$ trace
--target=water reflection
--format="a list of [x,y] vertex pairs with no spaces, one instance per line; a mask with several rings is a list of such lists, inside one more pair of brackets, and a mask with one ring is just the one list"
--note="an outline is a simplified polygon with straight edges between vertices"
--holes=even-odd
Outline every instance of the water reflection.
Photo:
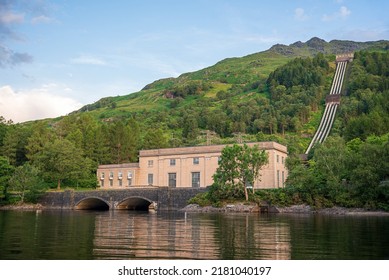
[[156,214],[117,211],[108,213],[102,213],[96,216],[93,254],[96,259],[127,259],[131,258],[146,259],[266,259],[290,259],[290,236],[289,227],[287,223],[267,218],[263,216],[250,214],[233,214],[227,215],[213,214],[174,213]]
[[156,213],[125,211],[109,211],[105,212],[85,211],[48,211],[36,212],[0,211],[0,259],[211,259],[389,259],[389,217],[364,216],[360,217],[346,216],[237,214]]

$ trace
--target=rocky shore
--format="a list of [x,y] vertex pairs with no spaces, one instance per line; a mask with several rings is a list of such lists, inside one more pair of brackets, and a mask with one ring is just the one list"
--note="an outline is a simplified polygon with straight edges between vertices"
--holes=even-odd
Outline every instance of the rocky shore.
[[[382,216],[389,216],[389,212],[373,210],[368,210],[360,208],[351,208],[337,207],[316,209],[308,205],[295,205],[287,207],[279,207],[275,206],[267,207],[261,207],[255,204],[250,204],[236,203],[234,204],[228,204],[223,207],[218,207],[208,206],[202,207],[197,204],[190,204],[178,211],[181,212],[206,213],[259,213],[263,212],[268,213],[293,214],[312,214],[335,215]],[[1,206],[0,210],[9,210],[32,211],[48,209],[59,209],[55,208],[45,207],[40,204],[29,204],[26,203],[22,204],[17,204]]]
[[0,207],[0,210],[20,210],[24,211],[31,210],[33,211],[38,210],[43,210],[45,207],[40,204],[36,204],[25,203],[21,204],[15,204],[5,205]]
[[227,204],[227,205],[223,207],[219,207],[207,206],[202,207],[197,204],[190,204],[188,205],[179,211],[186,212],[198,212],[202,213],[213,212],[243,212],[248,213],[253,212],[251,213],[259,212],[261,211],[260,207],[256,205],[233,204]]
[[296,205],[288,207],[282,207],[272,206],[268,208],[262,208],[256,205],[247,205],[239,203],[237,204],[230,204],[219,208],[211,206],[200,207],[200,206],[196,204],[192,204],[188,205],[179,211],[187,212],[208,213],[216,212],[221,213],[227,212],[246,213],[253,213],[266,212],[270,213],[291,214],[313,214],[336,215],[355,215],[378,216],[389,216],[389,212],[381,211],[372,211],[360,208],[354,208],[334,207],[330,208],[316,209],[308,205]]

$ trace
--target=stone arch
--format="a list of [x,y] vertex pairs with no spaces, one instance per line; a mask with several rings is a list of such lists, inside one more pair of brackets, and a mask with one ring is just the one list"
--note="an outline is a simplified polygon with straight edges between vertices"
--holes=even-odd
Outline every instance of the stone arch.
[[123,210],[135,210],[148,211],[150,206],[154,206],[155,204],[156,203],[147,198],[139,196],[133,196],[124,199],[117,204],[116,209]]
[[82,199],[77,203],[75,205],[74,209],[79,210],[109,210],[111,207],[110,203],[109,203],[103,199],[98,197],[88,197]]

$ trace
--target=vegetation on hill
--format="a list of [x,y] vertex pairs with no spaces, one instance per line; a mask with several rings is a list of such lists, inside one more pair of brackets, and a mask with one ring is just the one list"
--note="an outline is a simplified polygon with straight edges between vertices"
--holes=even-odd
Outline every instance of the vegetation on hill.
[[[287,190],[293,189],[303,192],[300,185],[296,186],[297,182],[309,183],[308,178],[317,172],[324,172],[324,168],[316,170],[319,154],[326,146],[315,148],[309,167],[303,169],[298,158],[298,153],[303,153],[320,120],[326,94],[328,94],[335,68],[335,53],[363,49],[355,54],[355,59],[348,71],[348,80],[339,114],[331,135],[340,138],[348,148],[350,142],[361,141],[358,149],[350,150],[350,153],[363,153],[353,156],[367,160],[362,151],[371,144],[374,134],[384,144],[376,149],[381,157],[387,146],[384,135],[389,132],[388,85],[388,41],[362,43],[343,41],[332,41],[328,43],[318,38],[313,38],[305,43],[298,42],[289,46],[277,45],[267,51],[238,58],[226,59],[210,67],[174,78],[158,80],[144,87],[141,91],[124,96],[106,97],[65,117],[22,124],[13,124],[1,117],[0,122],[0,190],[5,200],[10,179],[17,168],[27,163],[39,170],[39,177],[44,180],[31,180],[39,188],[95,187],[97,183],[95,173],[98,164],[133,162],[137,160],[139,150],[144,149],[211,144],[272,140],[288,145],[290,178]],[[312,182],[311,187],[334,185],[366,185],[352,180],[351,167],[346,167],[336,181]],[[389,176],[377,167],[374,184],[378,188]],[[17,172],[31,172],[36,170],[26,166]],[[277,199],[277,195],[266,193],[265,197]],[[368,203],[380,207],[384,204],[380,203]],[[310,199],[300,200],[312,203]],[[385,196],[381,192],[380,199]]]
[[348,207],[362,207],[370,209],[383,209],[389,212],[389,86],[389,51],[374,52],[364,51],[355,53],[345,90],[346,94],[342,98],[339,114],[331,136],[323,144],[316,146],[307,166],[302,165],[289,159],[290,170],[286,189],[258,193],[261,199],[269,200],[274,203],[284,205],[305,203],[319,207],[330,207],[334,205]]

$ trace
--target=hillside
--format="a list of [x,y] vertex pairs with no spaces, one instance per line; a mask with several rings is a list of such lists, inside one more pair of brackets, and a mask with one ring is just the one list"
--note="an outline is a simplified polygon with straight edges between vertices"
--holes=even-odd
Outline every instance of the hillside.
[[304,43],[298,41],[288,46],[279,44],[273,46],[269,50],[249,55],[239,58],[228,58],[221,61],[212,66],[194,72],[182,74],[177,78],[170,78],[158,80],[145,86],[141,91],[122,96],[110,97],[104,98],[92,104],[87,105],[74,113],[96,110],[95,114],[100,118],[116,116],[128,116],[127,112],[137,112],[145,110],[153,110],[168,109],[173,100],[168,100],[165,94],[166,90],[179,86],[184,86],[194,81],[199,81],[208,83],[208,89],[202,91],[204,98],[215,97],[217,92],[221,90],[229,91],[232,87],[254,87],[264,83],[270,73],[280,66],[297,57],[312,57],[318,53],[322,53],[328,56],[330,62],[334,54],[349,52],[365,49],[388,49],[388,41],[366,42],[359,42],[335,40],[328,42],[315,37]]
[[[385,41],[371,42],[358,42],[333,40],[330,43],[316,37],[304,43],[298,42],[288,45],[276,45],[265,51],[238,58],[227,58],[214,65],[198,71],[183,74],[176,78],[161,79],[145,86],[141,91],[122,96],[104,98],[93,104],[87,105],[72,114],[77,115],[86,112],[96,120],[107,121],[135,119],[143,131],[152,128],[161,128],[168,142],[162,146],[193,145],[209,143],[223,143],[237,140],[227,140],[234,136],[250,141],[258,138],[257,132],[262,132],[261,137],[295,135],[299,138],[297,148],[300,152],[307,145],[320,119],[324,97],[329,90],[335,66],[335,54],[365,49],[374,50],[387,50],[389,42]],[[273,87],[268,83],[269,74],[297,58],[312,58],[318,54],[323,54],[330,67],[324,71],[318,69],[321,79],[320,83],[307,87],[295,83],[293,93],[286,97],[294,96],[293,100],[276,100]],[[289,104],[286,109],[283,103]],[[304,65],[299,71],[304,71]],[[302,96],[307,93],[310,97]],[[287,88],[288,93],[292,90]]]
[[[39,169],[46,184],[52,187],[64,180],[64,185],[93,186],[96,180],[95,171],[98,164],[136,162],[139,150],[157,148],[255,141],[273,140],[287,145],[289,154],[288,166],[292,174],[290,182],[299,163],[297,155],[305,151],[320,121],[326,96],[329,92],[335,68],[335,54],[357,50],[354,60],[347,69],[344,91],[339,112],[329,136],[336,136],[355,145],[369,140],[372,135],[382,137],[389,132],[389,110],[388,106],[389,78],[389,41],[383,41],[362,43],[336,40],[327,42],[315,37],[305,43],[297,42],[288,46],[277,45],[265,51],[238,58],[225,59],[210,67],[174,78],[162,79],[145,86],[141,91],[122,96],[104,98],[64,117],[14,125],[0,118],[0,156],[7,171],[29,164]],[[376,177],[385,180],[386,172]]]

